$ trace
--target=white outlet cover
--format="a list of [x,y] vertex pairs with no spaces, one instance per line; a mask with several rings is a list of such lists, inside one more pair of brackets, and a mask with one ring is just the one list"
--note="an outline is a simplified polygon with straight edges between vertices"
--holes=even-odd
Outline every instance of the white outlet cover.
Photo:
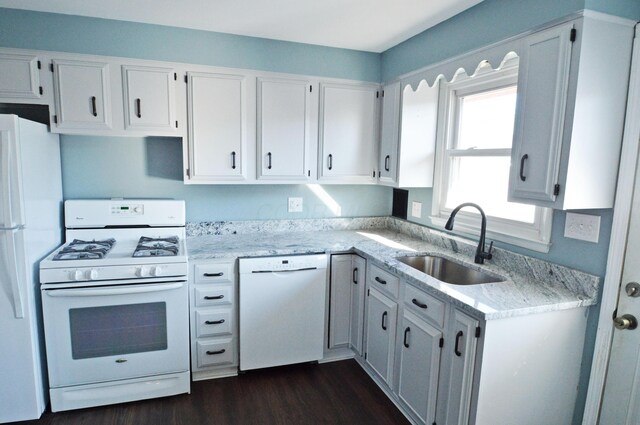
[[601,216],[573,213],[568,212],[566,215],[564,237],[582,240],[590,242],[597,243],[599,239],[600,225]]
[[412,204],[412,208],[411,213],[412,217],[420,218],[421,217],[421,213],[422,203],[413,201]]
[[301,197],[289,197],[288,200],[288,212],[303,212],[303,198]]

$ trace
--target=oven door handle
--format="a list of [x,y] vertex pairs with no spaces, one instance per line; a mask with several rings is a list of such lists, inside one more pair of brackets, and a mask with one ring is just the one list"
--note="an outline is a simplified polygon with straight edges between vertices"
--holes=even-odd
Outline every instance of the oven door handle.
[[87,297],[102,296],[121,295],[143,293],[166,291],[180,288],[184,286],[185,282],[177,282],[160,286],[156,284],[150,284],[133,287],[125,287],[93,288],[70,289],[52,290],[45,290],[46,294],[51,297]]

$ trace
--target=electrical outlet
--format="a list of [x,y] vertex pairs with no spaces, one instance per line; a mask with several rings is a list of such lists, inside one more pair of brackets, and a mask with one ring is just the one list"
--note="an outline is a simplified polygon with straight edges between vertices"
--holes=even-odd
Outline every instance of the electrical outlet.
[[288,200],[288,212],[303,212],[303,198],[301,197],[289,197]]
[[412,203],[412,207],[411,212],[412,217],[420,218],[421,217],[421,213],[422,203],[413,201]]
[[564,236],[566,237],[597,243],[599,239],[600,223],[601,216],[572,213],[567,212],[566,216]]

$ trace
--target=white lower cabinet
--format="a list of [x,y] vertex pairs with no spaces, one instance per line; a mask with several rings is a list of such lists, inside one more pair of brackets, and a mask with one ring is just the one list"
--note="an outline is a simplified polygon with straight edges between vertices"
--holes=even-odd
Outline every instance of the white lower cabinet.
[[234,259],[224,261],[198,261],[192,264],[189,277],[190,291],[191,357],[192,380],[197,380],[234,375],[237,375],[238,355],[237,346],[238,342],[237,327],[237,304],[235,300],[237,292],[237,282]]
[[365,360],[367,365],[390,387],[392,387],[394,357],[395,345],[397,312],[398,304],[374,288],[368,287],[367,293],[366,333],[365,354]]

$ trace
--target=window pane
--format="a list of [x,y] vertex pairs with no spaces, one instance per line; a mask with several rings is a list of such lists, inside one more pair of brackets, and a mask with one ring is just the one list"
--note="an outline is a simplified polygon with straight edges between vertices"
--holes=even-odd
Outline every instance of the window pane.
[[517,85],[504,88],[467,96],[460,97],[458,138],[456,148],[460,149],[477,148],[511,148],[513,135]]
[[530,205],[507,202],[507,197],[510,157],[454,157],[451,161],[451,179],[445,207],[451,209],[464,202],[474,202],[481,206],[487,215],[490,216],[532,223],[535,217],[535,206]]
[[73,359],[82,359],[163,350],[167,349],[166,303],[162,302],[98,307],[74,308],[69,310]]

